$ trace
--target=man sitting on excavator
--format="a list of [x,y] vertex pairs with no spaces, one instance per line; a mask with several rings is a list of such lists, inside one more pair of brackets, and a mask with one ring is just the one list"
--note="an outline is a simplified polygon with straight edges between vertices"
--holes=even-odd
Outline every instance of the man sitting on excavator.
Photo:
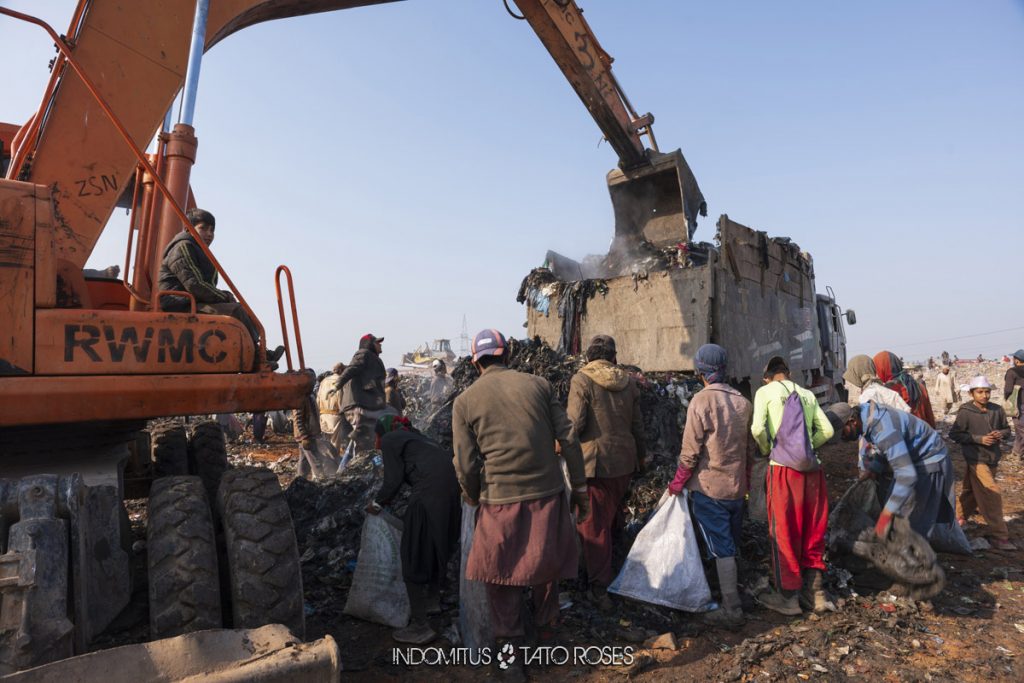
[[[186,291],[194,296],[199,313],[231,316],[240,321],[247,329],[258,347],[259,337],[257,328],[230,291],[217,289],[217,270],[187,230],[183,230],[169,242],[164,251],[158,281],[158,288],[162,291]],[[211,212],[196,207],[189,210],[185,215],[208,247],[213,243],[215,231],[215,219]],[[189,300],[183,296],[164,294],[160,300],[160,310],[170,312],[185,312],[190,310]],[[267,360],[275,364],[284,353],[284,346],[279,346],[272,350],[268,349]]]

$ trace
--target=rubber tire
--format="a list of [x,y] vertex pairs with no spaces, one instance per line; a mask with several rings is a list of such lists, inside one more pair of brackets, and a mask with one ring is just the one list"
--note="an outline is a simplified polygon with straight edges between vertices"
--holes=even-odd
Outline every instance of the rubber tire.
[[172,476],[154,480],[149,499],[147,537],[148,584],[151,640],[202,630],[222,627],[220,581],[218,572],[216,538],[209,504],[201,479],[193,476]]
[[224,433],[220,425],[215,420],[205,420],[195,424],[192,429],[188,445],[188,457],[190,472],[200,477],[211,503],[215,500],[221,478],[229,467]]
[[168,424],[155,427],[150,430],[151,453],[153,464],[153,479],[169,476],[183,476],[189,474],[188,463],[188,440],[184,425]]
[[290,511],[275,474],[263,468],[240,468],[228,470],[223,476],[218,493],[218,508],[224,533],[230,590],[232,628],[253,628],[273,623],[285,624],[300,640],[305,638],[303,593],[298,548]]

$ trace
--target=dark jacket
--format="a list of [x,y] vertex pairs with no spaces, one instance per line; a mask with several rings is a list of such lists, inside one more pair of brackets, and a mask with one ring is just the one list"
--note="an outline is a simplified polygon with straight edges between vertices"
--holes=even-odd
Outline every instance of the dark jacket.
[[950,439],[960,444],[963,455],[967,462],[997,465],[1001,457],[1000,443],[987,446],[981,444],[981,438],[990,432],[998,431],[1007,436],[1009,428],[1003,408],[995,403],[989,402],[984,413],[973,401],[964,404],[959,408],[957,416],[949,434]]
[[[187,231],[183,231],[172,239],[164,251],[158,278],[158,286],[159,290],[187,291],[194,296],[197,304],[230,302],[234,299],[231,294],[216,287],[218,277],[215,267],[192,237]],[[164,295],[161,299],[161,308],[165,311],[188,311],[190,307],[188,299],[184,297]]]
[[337,380],[339,390],[349,385],[350,391],[343,394],[342,410],[346,410],[357,406],[369,410],[379,410],[386,407],[385,390],[386,368],[373,348],[360,348]]
[[418,432],[399,430],[385,434],[381,440],[381,447],[384,471],[382,486],[374,500],[380,505],[386,505],[394,499],[404,483],[412,486],[412,497],[444,498],[459,497],[459,489],[452,461],[448,454],[435,442]]
[[635,382],[626,371],[606,360],[597,360],[589,363],[571,378],[567,412],[575,427],[581,444],[587,478],[612,478],[632,473],[642,466],[645,454],[639,392]]
[[1020,386],[1018,398],[1018,409],[1024,402],[1024,366],[1013,366],[1008,369],[1004,378],[1004,385],[1003,396],[1005,400],[1009,398],[1015,386]]
[[564,492],[565,486],[560,460],[555,451],[555,440],[560,444],[562,457],[568,468],[570,484],[575,490],[586,486],[582,454],[575,430],[548,380],[497,365],[487,368],[479,378],[456,398],[453,405],[452,424],[455,469],[462,489],[469,498],[495,505],[540,499]]

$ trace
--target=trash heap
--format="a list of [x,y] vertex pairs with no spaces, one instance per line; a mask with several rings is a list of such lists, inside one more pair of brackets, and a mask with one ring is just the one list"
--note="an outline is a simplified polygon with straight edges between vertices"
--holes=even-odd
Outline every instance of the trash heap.
[[[382,467],[375,462],[377,452],[372,451],[354,457],[344,472],[324,482],[313,482],[297,476],[286,489],[285,494],[291,513],[301,554],[300,560],[306,602],[324,616],[340,615],[358,553],[366,506],[379,489],[382,478]],[[410,492],[405,486],[391,507],[393,513],[402,516]]]
[[522,281],[517,298],[518,303],[528,302],[529,307],[546,314],[550,307],[551,296],[558,296],[558,314],[562,324],[558,349],[563,352],[577,354],[582,350],[583,342],[580,335],[581,321],[586,315],[588,301],[598,294],[605,295],[608,291],[607,282],[602,279],[584,279],[572,281],[560,281],[548,268],[537,268],[530,272]]
[[429,424],[436,410],[431,404],[429,397],[429,389],[432,377],[428,374],[404,374],[399,376],[399,386],[406,403],[405,414],[416,428],[422,430]]

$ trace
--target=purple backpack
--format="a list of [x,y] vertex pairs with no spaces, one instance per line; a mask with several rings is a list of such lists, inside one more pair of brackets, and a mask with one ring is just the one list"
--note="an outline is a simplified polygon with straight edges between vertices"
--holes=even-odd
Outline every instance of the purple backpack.
[[819,469],[819,463],[812,449],[805,424],[804,412],[801,399],[794,387],[784,402],[782,419],[776,434],[770,456],[771,460],[779,464],[801,472],[813,471]]

